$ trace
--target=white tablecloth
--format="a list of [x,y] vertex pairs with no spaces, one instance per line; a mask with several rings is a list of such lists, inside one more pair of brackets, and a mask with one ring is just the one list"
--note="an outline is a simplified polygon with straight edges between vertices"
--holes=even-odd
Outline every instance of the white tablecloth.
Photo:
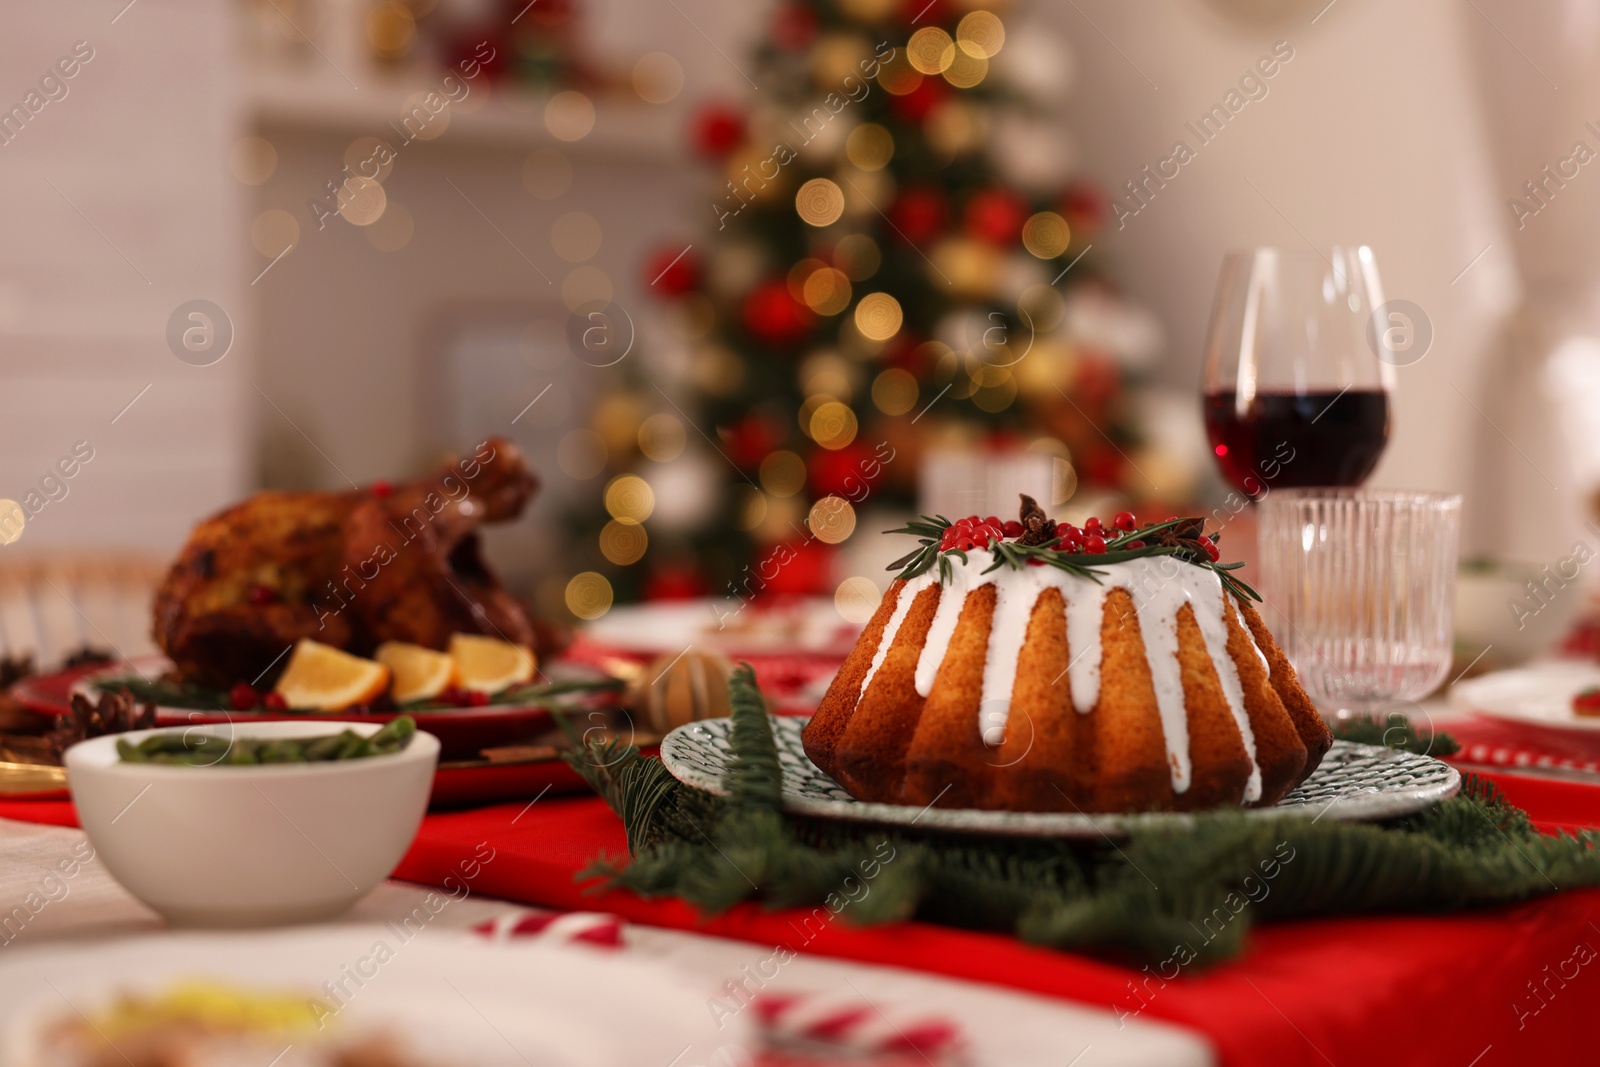
[[[786,965],[769,988],[781,992],[839,991],[853,987],[875,1004],[899,1005],[946,1016],[965,1028],[977,1065],[1039,1065],[1201,1067],[1215,1062],[1210,1048],[1199,1037],[1180,1028],[1138,1018],[1121,1027],[1113,1013],[998,988],[885,967],[803,956]],[[69,884],[69,891],[20,923],[5,924],[6,916],[83,837],[80,831],[0,820],[0,951],[30,946],[46,950],[51,943],[152,933],[163,929],[163,920],[124,891],[99,863],[91,862]],[[771,952],[750,943],[635,925],[627,928],[625,951],[659,959],[716,989]],[[372,892],[339,921],[378,923],[402,918],[422,901],[426,888],[391,880]],[[476,894],[451,903],[434,921],[435,926],[461,929],[505,913],[516,906]]]

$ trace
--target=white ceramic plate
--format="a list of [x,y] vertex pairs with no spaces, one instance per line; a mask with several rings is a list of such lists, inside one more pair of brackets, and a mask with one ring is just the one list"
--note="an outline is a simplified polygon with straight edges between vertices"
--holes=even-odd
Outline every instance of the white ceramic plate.
[[735,599],[709,599],[629,605],[614,608],[601,618],[586,625],[583,633],[588,640],[643,655],[677,653],[688,643],[715,649],[733,657],[783,654],[848,656],[862,628],[849,622],[840,616],[831,598],[798,598],[772,605],[762,603],[742,605]]
[[[801,744],[801,731],[809,718],[781,717],[772,719],[782,771],[784,808],[796,814],[933,829],[1035,837],[1092,838],[1141,830],[1190,826],[1195,816],[1185,813],[1038,813],[926,807],[858,802],[808,759]],[[1439,759],[1337,740],[1316,771],[1278,805],[1264,809],[1244,809],[1248,818],[1315,817],[1370,822],[1417,812],[1459,791],[1460,773]],[[680,782],[724,796],[723,777],[731,756],[731,719],[724,718],[685,724],[668,733],[660,749],[662,762]]]
[[1524,668],[1495,672],[1455,684],[1450,693],[1450,702],[1456,708],[1537,726],[1589,733],[1600,731],[1600,718],[1579,717],[1572,711],[1572,699],[1585,688],[1600,685],[1600,666],[1582,663],[1548,662]]
[[157,996],[178,981],[211,979],[252,990],[317,997],[334,1012],[331,1024],[344,1032],[378,1028],[399,1034],[422,1063],[484,1067],[610,1067],[710,1063],[720,1047],[755,1047],[741,1018],[726,1019],[720,1031],[705,1010],[705,999],[718,993],[658,964],[564,946],[491,944],[463,931],[424,928],[400,932],[392,925],[283,930],[257,934],[204,935],[171,933],[92,945],[63,945],[7,951],[0,964],[0,1061],[11,1067],[37,1067],[30,1048],[42,1025],[102,1008],[121,991]]

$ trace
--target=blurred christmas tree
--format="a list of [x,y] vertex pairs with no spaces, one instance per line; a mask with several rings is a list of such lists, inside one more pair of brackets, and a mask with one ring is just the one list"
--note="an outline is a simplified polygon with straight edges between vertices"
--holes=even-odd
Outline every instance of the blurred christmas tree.
[[[694,341],[679,380],[639,381],[635,397],[661,412],[640,429],[641,455],[616,470],[606,496],[611,521],[599,535],[604,575],[620,598],[695,595],[748,597],[757,591],[834,593],[835,556],[855,529],[861,507],[914,507],[920,461],[929,448],[1045,451],[1059,459],[1056,504],[1089,488],[1137,499],[1150,493],[1132,459],[1141,443],[1129,394],[1136,368],[1160,343],[1152,319],[1122,303],[1085,260],[1106,206],[1097,190],[1071,180],[1071,148],[1047,105],[1060,104],[1070,79],[1070,56],[1038,25],[1009,35],[1000,16],[980,5],[931,0],[792,0],[778,8],[749,76],[759,87],[746,108],[706,105],[692,124],[693,147],[719,171],[707,232],[660,249],[643,270],[651,291],[671,301]],[[649,530],[629,530],[654,510]]]

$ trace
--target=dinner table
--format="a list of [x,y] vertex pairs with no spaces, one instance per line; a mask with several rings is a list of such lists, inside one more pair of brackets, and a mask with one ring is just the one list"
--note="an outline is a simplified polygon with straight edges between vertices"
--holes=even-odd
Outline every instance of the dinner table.
[[[541,793],[531,799],[431,812],[394,875],[325,929],[393,928],[427,905],[429,938],[487,940],[507,954],[554,940],[622,967],[625,961],[650,961],[702,999],[711,1020],[753,1001],[763,1022],[759,1048],[743,1050],[745,1062],[1116,1065],[1435,1063],[1574,1063],[1591,1043],[1587,1021],[1600,981],[1580,964],[1600,943],[1600,890],[1572,890],[1518,903],[1443,914],[1350,915],[1260,924],[1239,959],[1152,981],[1152,965],[1112,952],[1068,952],[1025,944],[1010,935],[910,921],[861,928],[808,908],[771,908],[747,902],[710,916],[681,901],[603,889],[585,870],[598,856],[626,857],[623,824],[597,796]],[[84,840],[70,802],[58,800],[0,801],[0,963],[26,957],[46,973],[58,952],[131,939],[222,936],[172,930],[91,860],[34,912],[21,905]],[[1502,725],[1434,700],[1418,709],[1433,728],[1461,735],[1457,764],[1491,780],[1545,832],[1574,833],[1600,825],[1600,775],[1579,760],[1557,760],[1519,746]],[[464,879],[461,856],[491,856]]]

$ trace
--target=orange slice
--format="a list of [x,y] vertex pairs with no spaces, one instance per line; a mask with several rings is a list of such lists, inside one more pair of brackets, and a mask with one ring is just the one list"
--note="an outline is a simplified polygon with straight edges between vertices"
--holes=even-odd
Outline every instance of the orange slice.
[[309,639],[301,639],[295,646],[285,670],[274,688],[290,708],[298,710],[337,711],[375,699],[385,691],[390,677],[389,668],[377,662],[352,655]]
[[456,667],[454,659],[447,653],[440,652],[415,644],[391,641],[380,644],[375,653],[375,659],[390,670],[392,678],[390,691],[392,699],[398,704],[433,699],[456,682]]
[[527,683],[533,676],[536,661],[531,649],[491,637],[459,633],[452,636],[449,651],[458,671],[458,684],[466,690],[494,694],[513,686]]

